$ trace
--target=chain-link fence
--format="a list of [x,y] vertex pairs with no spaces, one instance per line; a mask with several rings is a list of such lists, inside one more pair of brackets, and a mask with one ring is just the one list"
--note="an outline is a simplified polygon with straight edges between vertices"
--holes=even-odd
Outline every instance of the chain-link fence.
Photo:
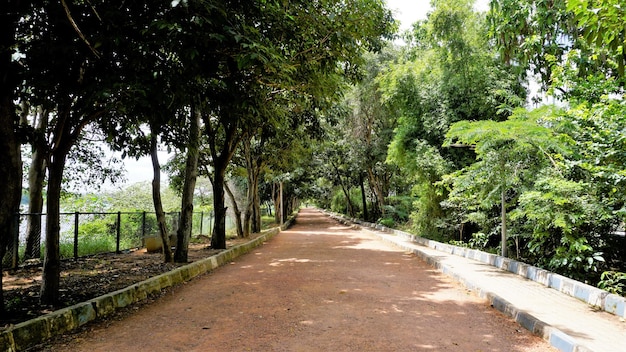
[[[145,246],[146,239],[159,236],[156,213],[146,212],[89,213],[75,212],[73,213],[60,213],[60,254],[62,259],[67,259],[96,254],[114,252],[118,253]],[[38,261],[43,260],[45,244],[45,234],[47,214],[35,214],[28,213],[15,215],[15,221],[19,222],[18,230],[14,235],[12,240],[2,261],[2,268],[14,268],[27,261]],[[213,212],[195,212],[193,217],[192,236],[211,236],[213,225]],[[178,231],[180,212],[166,213],[167,228],[171,236]]]

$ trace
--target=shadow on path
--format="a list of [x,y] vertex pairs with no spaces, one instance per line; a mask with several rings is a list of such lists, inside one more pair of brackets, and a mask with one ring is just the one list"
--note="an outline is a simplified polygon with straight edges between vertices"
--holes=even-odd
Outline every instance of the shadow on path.
[[303,209],[293,227],[237,261],[171,291],[164,297],[121,320],[95,326],[87,333],[65,337],[64,341],[47,347],[51,351],[445,351],[554,351],[546,342],[528,332],[446,277],[440,274],[412,254],[406,253],[368,233],[342,225],[313,209]]

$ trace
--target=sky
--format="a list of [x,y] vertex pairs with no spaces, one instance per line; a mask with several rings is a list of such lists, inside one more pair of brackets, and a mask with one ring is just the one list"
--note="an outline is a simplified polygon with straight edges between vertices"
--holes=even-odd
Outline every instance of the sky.
[[[409,28],[415,21],[426,18],[430,8],[430,0],[386,0],[388,8],[392,10],[395,18],[401,22],[400,29],[403,31]],[[127,168],[125,185],[145,181],[152,181],[153,175],[151,161],[149,157],[145,157],[138,160],[132,159],[125,160],[126,170]],[[489,0],[476,0],[475,8],[479,11],[487,11]],[[159,153],[159,158],[162,165],[165,164],[170,155],[164,151]],[[124,187],[124,185],[117,185],[113,187],[109,185],[105,188],[113,188]],[[166,180],[166,176],[162,174],[162,180]]]
[[[394,17],[401,22],[401,31],[404,30],[409,29],[414,22],[421,19],[425,19],[430,9],[430,0],[386,0],[387,4],[387,7],[394,11]],[[476,0],[475,9],[479,11],[484,11],[488,10],[489,0]]]

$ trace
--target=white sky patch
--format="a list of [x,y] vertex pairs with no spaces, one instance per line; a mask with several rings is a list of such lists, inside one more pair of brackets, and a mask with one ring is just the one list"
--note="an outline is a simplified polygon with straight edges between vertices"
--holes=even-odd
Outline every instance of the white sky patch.
[[[432,9],[429,0],[386,0],[387,7],[393,11],[394,17],[401,22],[400,27],[401,32],[410,28],[412,24],[418,20],[426,19],[428,12]],[[478,11],[487,11],[489,7],[489,0],[476,0],[475,5],[475,9]]]

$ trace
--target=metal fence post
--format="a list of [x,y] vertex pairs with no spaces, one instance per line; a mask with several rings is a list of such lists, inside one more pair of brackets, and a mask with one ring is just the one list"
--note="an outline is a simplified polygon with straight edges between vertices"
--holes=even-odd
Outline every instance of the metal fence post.
[[146,225],[146,211],[143,211],[142,216],[142,242],[145,237]]
[[120,254],[120,245],[121,225],[121,213],[119,210],[117,214],[116,234],[116,253]]
[[74,254],[74,261],[78,260],[78,246],[79,218],[79,212],[75,212],[74,227],[74,246],[73,250]]

